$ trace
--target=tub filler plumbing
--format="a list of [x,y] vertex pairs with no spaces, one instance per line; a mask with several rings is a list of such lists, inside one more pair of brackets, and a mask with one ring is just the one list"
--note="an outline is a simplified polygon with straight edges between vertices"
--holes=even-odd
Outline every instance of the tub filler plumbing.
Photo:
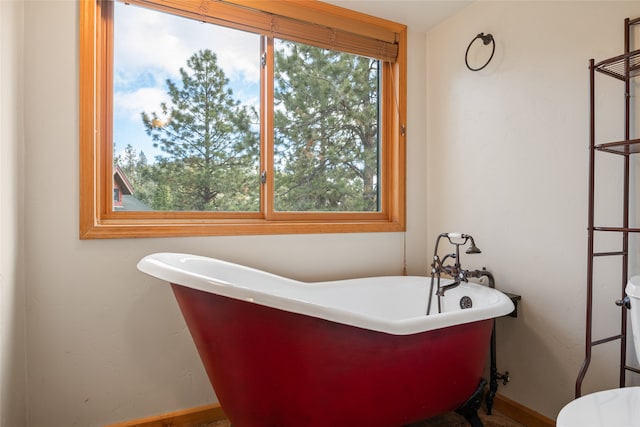
[[[442,233],[437,237],[431,268],[431,280],[429,298],[426,315],[430,315],[432,300],[434,293],[434,286],[438,287],[436,292],[438,303],[438,313],[442,313],[441,300],[447,290],[457,287],[463,282],[467,282],[470,277],[482,277],[478,270],[472,271],[462,269],[460,261],[460,246],[464,246],[469,242],[471,243],[465,252],[467,254],[477,254],[482,252],[475,244],[473,237],[467,234],[457,233]],[[447,238],[450,244],[455,246],[455,251],[445,255],[441,260],[438,254],[438,250],[441,238]],[[453,278],[453,282],[445,285],[441,284],[441,280],[442,273]],[[453,264],[444,264],[449,259],[453,260]]]
[[[444,297],[446,291],[457,287],[463,282],[467,282],[471,278],[480,279],[484,277],[488,280],[488,287],[495,289],[495,281],[493,275],[485,268],[473,270],[463,269],[460,260],[460,247],[469,244],[465,254],[478,254],[482,252],[476,245],[472,235],[460,233],[442,233],[437,237],[431,268],[431,279],[429,296],[426,315],[431,314],[431,307],[434,293],[437,297],[438,307],[438,313],[442,312],[441,298]],[[496,342],[495,324],[491,334],[490,361],[490,374],[489,389],[485,398],[486,400],[487,413],[491,416],[493,403],[498,387],[498,381],[502,381],[505,386],[510,380],[509,372],[501,373],[497,371]],[[441,259],[438,254],[439,245],[442,238],[446,238],[455,248],[454,252],[446,254]],[[469,297],[463,296],[460,300],[460,309],[471,308],[473,302]],[[443,274],[452,278],[453,282],[445,284],[440,283]],[[515,304],[519,296],[508,294]],[[445,264],[447,260],[453,261],[453,263]]]

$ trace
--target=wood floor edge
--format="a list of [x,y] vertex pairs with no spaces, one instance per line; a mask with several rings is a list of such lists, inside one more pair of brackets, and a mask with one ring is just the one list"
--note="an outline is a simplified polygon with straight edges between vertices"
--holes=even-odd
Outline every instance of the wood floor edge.
[[508,417],[528,427],[555,427],[555,421],[521,404],[498,393],[495,397],[494,406],[495,410]]
[[[140,419],[113,424],[104,427],[190,427],[227,419],[219,404],[211,404],[198,407]],[[555,421],[521,404],[498,393],[495,397],[494,404],[494,409],[506,416],[528,427],[555,427]]]
[[226,416],[218,403],[177,411],[161,415],[138,419],[109,425],[104,427],[191,427],[226,419]]

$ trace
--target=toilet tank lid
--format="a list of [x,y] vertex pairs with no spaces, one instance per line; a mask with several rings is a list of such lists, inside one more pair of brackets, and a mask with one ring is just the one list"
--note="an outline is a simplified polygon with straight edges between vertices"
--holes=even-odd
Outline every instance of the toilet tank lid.
[[636,298],[640,298],[640,275],[636,276],[634,276],[629,279],[626,286],[625,291],[628,296]]

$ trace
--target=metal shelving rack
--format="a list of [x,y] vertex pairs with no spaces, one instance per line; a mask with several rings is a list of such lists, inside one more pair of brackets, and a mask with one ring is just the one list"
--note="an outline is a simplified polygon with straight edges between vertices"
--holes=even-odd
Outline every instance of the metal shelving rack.
[[[591,361],[592,347],[620,339],[620,362],[619,387],[625,387],[627,371],[640,373],[640,369],[628,365],[626,359],[627,335],[627,308],[623,300],[625,287],[628,276],[629,254],[629,233],[640,233],[640,228],[629,227],[630,207],[630,158],[632,154],[640,153],[640,139],[631,139],[631,83],[634,77],[640,76],[640,49],[631,51],[632,31],[635,25],[640,24],[640,18],[632,19],[626,18],[624,30],[625,44],[623,54],[597,63],[591,58],[590,63],[590,136],[588,234],[587,295],[586,320],[585,358],[575,384],[575,398],[580,397],[582,384]],[[621,307],[620,333],[615,335],[593,340],[592,328],[593,320],[593,294],[594,260],[598,257],[620,257],[622,270],[621,299],[615,303]],[[623,185],[623,215],[621,227],[599,226],[594,225],[595,189],[595,167],[596,151],[624,156]],[[625,110],[624,140],[595,145],[595,78],[596,72],[606,75],[624,82]],[[594,232],[613,232],[621,234],[621,251],[599,252],[594,251]]]

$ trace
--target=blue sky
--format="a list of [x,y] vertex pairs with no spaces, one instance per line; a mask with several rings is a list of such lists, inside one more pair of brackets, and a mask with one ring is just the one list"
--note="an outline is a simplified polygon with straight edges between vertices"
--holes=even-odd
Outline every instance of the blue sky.
[[259,36],[244,32],[216,26],[116,2],[114,24],[114,140],[116,147],[114,155],[121,153],[128,144],[142,150],[150,161],[162,152],[152,147],[152,142],[145,132],[140,112],[159,112],[161,102],[169,100],[166,94],[166,79],[180,83],[179,69],[186,67],[186,60],[200,49],[210,49],[218,55],[218,62],[229,80],[235,97],[244,103],[259,106],[259,57],[260,51]]

